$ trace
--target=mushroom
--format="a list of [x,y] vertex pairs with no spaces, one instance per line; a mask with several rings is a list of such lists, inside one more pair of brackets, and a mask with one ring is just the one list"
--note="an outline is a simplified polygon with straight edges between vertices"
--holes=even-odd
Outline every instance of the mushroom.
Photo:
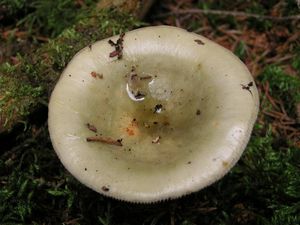
[[[167,26],[153,26],[130,31],[121,36],[116,36],[99,41],[77,53],[65,69],[52,93],[49,105],[49,130],[53,146],[59,158],[68,171],[81,182],[96,191],[104,195],[125,201],[147,203],[177,198],[199,190],[213,183],[225,175],[236,163],[245,149],[258,113],[259,103],[258,93],[252,77],[245,65],[228,50],[202,36],[178,28]],[[90,75],[92,71],[103,75],[103,79],[97,79]],[[122,52],[110,54],[116,50],[117,43],[122,43],[117,50]]]

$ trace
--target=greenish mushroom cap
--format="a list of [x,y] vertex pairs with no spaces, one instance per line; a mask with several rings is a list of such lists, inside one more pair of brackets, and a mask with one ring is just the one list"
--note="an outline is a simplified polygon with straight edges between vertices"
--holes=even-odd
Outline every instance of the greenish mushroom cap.
[[258,93],[252,77],[245,65],[228,50],[202,36],[178,28],[166,26],[154,26],[131,31],[122,36],[116,36],[99,41],[83,49],[75,55],[64,71],[52,94],[49,105],[49,130],[54,149],[65,167],[81,182],[99,193],[121,200],[146,203],[175,198],[197,191],[213,183],[225,175],[241,156],[249,139],[258,112],[259,104]]

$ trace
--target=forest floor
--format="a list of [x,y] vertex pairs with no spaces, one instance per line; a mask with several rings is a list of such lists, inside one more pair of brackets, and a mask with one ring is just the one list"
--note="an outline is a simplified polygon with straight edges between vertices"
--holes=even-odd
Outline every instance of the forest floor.
[[[300,224],[300,19],[298,15],[300,11],[295,1],[222,0],[197,1],[187,0],[165,0],[156,2],[145,20],[146,25],[164,24],[180,27],[205,36],[234,52],[247,66],[254,77],[260,93],[260,112],[250,141],[242,157],[235,167],[224,178],[203,190],[182,198],[148,205],[127,203],[107,198],[83,186],[64,169],[53,150],[47,127],[47,107],[42,108],[32,116],[26,126],[0,138],[0,224],[34,224],[43,225],[62,224],[69,225],[82,224],[123,225],[162,224],[178,225],[251,224],[274,225],[293,225]],[[49,0],[33,0],[29,2],[24,0],[0,0],[0,64],[18,64],[18,55],[24,55],[56,37],[66,28],[74,24],[85,15],[87,8],[94,6],[96,0],[62,0],[57,2]]]

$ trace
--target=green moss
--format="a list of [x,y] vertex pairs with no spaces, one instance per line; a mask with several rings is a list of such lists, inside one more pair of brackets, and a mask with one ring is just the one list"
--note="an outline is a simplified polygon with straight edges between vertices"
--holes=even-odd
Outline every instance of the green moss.
[[[292,205],[300,199],[300,181],[298,177],[300,170],[298,166],[300,162],[300,151],[295,147],[291,146],[287,143],[281,142],[272,135],[271,126],[264,135],[262,128],[256,128],[254,135],[251,140],[247,149],[246,153],[242,159],[242,167],[246,167],[252,174],[251,180],[252,184],[249,188],[263,196],[270,195],[266,202],[268,204],[266,208],[280,208],[282,198],[287,200],[286,203]],[[257,190],[254,189],[260,185],[264,187]],[[255,172],[259,172],[259,176],[254,176]],[[242,169],[246,172],[245,168]]]
[[[16,66],[9,64],[11,63],[6,62],[0,65],[0,71],[5,74],[12,74],[16,72]],[[4,82],[5,82],[4,78],[0,77],[0,82]],[[1,85],[0,88],[4,86],[2,85]],[[1,84],[3,83],[0,83]]]
[[299,45],[297,50],[296,48],[294,59],[293,57],[292,64],[293,68],[297,70],[300,75],[300,47]]
[[6,10],[7,10],[6,14],[11,16],[15,15],[23,9],[26,8],[26,0],[0,0],[0,4],[1,6],[5,6]]
[[42,35],[46,35],[51,37],[55,37],[61,33],[65,28],[73,25],[81,19],[88,15],[88,9],[89,7],[93,8],[97,1],[98,0],[85,0],[83,6],[77,2],[73,0],[55,0],[51,1],[47,0],[33,0],[29,1],[23,0],[0,0],[0,5],[4,5],[4,16],[10,18],[8,19],[15,18],[15,26],[22,30],[26,30],[29,34]]
[[240,41],[234,51],[235,54],[242,60],[244,60],[246,56],[247,52],[247,46],[244,41]]
[[0,130],[4,128],[10,129],[13,121],[17,120],[21,120],[22,117],[27,116],[30,112],[30,108],[36,106],[37,103],[36,98],[40,96],[43,92],[43,88],[40,86],[34,86],[19,79],[12,77],[5,76],[1,76],[0,81],[0,94],[1,92],[0,99],[0,118],[2,118],[1,125],[4,126]]
[[295,77],[285,73],[279,66],[271,65],[272,66],[267,66],[263,72],[259,77],[259,78],[263,84],[264,83],[268,82],[270,86],[270,92],[271,96],[277,99],[281,99],[286,109],[290,115],[294,115],[296,110],[295,109],[295,105],[300,102],[300,79],[299,77]]

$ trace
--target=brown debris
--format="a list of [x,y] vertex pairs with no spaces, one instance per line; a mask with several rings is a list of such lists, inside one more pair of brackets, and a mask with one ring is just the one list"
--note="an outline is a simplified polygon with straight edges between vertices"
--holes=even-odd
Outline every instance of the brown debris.
[[123,146],[122,141],[122,139],[118,139],[116,140],[112,138],[108,137],[103,137],[95,136],[93,137],[87,137],[86,140],[88,142],[99,142],[112,145],[119,146]]
[[[140,80],[147,80],[152,79],[152,76],[150,75],[143,76],[139,76],[136,72],[136,69],[133,65],[131,71],[129,78],[130,80],[134,82],[138,82]],[[127,78],[127,75],[126,76]]]
[[226,161],[222,161],[223,168],[224,167],[228,167],[229,165],[230,164]]
[[110,190],[109,187],[105,186],[102,186],[101,190],[102,188],[102,191],[107,192]]
[[155,105],[154,109],[154,113],[160,113],[162,111],[163,107],[163,105],[162,104],[158,104],[156,105]]
[[205,43],[199,39],[195,39],[197,40],[194,40],[197,44],[202,45],[206,44]]
[[241,84],[243,90],[245,90],[249,91],[249,92],[253,97],[252,91],[249,89],[253,86],[253,82],[250,82],[246,85]]
[[93,71],[90,73],[93,78],[103,79],[103,74],[95,73],[97,72]]
[[140,80],[145,80],[152,79],[152,76],[148,75],[146,76],[144,76],[140,77]]
[[119,51],[116,50],[112,52],[109,54],[109,57],[113,57],[118,56],[119,58]]
[[141,99],[145,97],[146,95],[139,91],[136,92],[138,93],[133,93],[135,98],[137,99]]
[[134,118],[130,123],[125,129],[126,132],[128,136],[134,136],[134,135],[138,134],[139,130],[138,132],[138,123],[135,118]]
[[198,109],[197,108],[196,115],[200,115],[201,113],[202,112]]
[[97,128],[93,125],[92,125],[89,123],[86,124],[86,125],[89,130],[95,132],[96,133],[97,132]]
[[164,121],[163,124],[165,126],[169,126],[171,124],[167,121]]
[[123,52],[123,44],[125,33],[121,33],[119,37],[119,38],[116,43],[111,40],[108,41],[108,42],[111,46],[115,47],[115,50],[110,53],[109,56],[109,57],[113,58],[112,57],[118,56],[117,57],[119,60],[122,59],[123,54],[122,50]]
[[135,134],[133,129],[127,128],[126,127],[126,131],[129,136],[134,136]]

